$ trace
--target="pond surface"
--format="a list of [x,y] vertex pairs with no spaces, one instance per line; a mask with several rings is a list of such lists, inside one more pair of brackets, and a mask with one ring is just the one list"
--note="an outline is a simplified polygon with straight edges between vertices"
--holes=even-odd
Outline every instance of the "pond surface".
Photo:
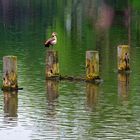
[[[99,139],[103,140],[107,139],[140,139],[140,78],[140,45],[140,26],[139,7],[136,1],[132,3],[126,0],[125,2],[99,0],[98,2],[94,0],[85,1],[73,0],[75,1],[61,0],[35,0],[31,1],[19,0],[1,0],[0,5],[0,68],[0,74],[2,78],[2,57],[8,55],[15,55],[18,59],[18,85],[24,89],[12,93],[0,91],[0,140],[35,140],[39,139],[42,140],[51,139],[82,140]],[[61,75],[80,76],[85,77],[85,52],[88,50],[98,50],[100,55],[100,77],[104,80],[100,85],[82,82],[60,81],[45,81],[45,69],[46,49],[44,46],[45,39],[49,38],[53,31],[58,32],[58,42],[54,49],[58,51],[59,57],[60,71]],[[117,72],[117,46],[121,44],[130,44],[131,72],[129,75],[119,75]],[[124,78],[124,81],[119,80]],[[0,83],[2,86],[2,79]]]

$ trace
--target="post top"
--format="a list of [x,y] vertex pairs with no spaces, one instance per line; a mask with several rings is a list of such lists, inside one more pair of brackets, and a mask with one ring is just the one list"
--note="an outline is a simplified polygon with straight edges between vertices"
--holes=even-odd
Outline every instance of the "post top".
[[9,55],[5,56],[2,57],[4,58],[17,58],[17,56]]
[[128,48],[130,46],[128,45],[119,45],[118,47]]
[[10,55],[6,55],[6,56],[3,57],[16,57],[18,56]]
[[93,50],[89,50],[85,52],[94,53],[98,53],[98,51]]

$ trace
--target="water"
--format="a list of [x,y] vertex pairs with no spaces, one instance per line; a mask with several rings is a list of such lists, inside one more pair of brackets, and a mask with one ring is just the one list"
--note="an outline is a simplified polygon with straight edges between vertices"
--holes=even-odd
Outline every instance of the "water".
[[[140,56],[139,37],[139,2],[134,1],[131,3],[128,1],[123,2],[113,1],[97,1],[91,0],[87,1],[81,0],[68,1],[64,0],[44,0],[40,1],[36,0],[32,1],[2,0],[0,3],[0,64],[0,74],[2,78],[2,57],[6,55],[16,55],[18,58],[18,78],[19,86],[24,89],[11,93],[0,91],[0,140],[14,140],[19,139],[23,140],[50,139],[82,140],[99,139],[140,139],[140,121],[139,117],[140,113],[139,92],[140,92],[139,83],[140,75],[139,60]],[[65,81],[55,82],[45,80],[45,67],[46,49],[43,44],[45,39],[49,37],[52,31],[58,32],[58,44],[54,47],[59,53],[60,72],[64,75],[85,76],[85,50],[98,50],[100,54],[100,75],[104,82],[99,85],[95,85],[90,83]],[[131,73],[127,77],[128,81],[124,82],[119,81],[120,77],[117,73],[117,46],[120,44],[127,44],[131,43]],[[129,26],[129,16],[124,14],[132,8],[131,15],[131,26]],[[2,80],[0,83],[2,85]]]

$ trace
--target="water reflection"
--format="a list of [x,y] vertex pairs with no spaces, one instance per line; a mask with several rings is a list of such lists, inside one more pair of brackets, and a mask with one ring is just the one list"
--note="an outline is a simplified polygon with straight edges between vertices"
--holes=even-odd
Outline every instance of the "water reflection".
[[51,115],[55,115],[56,114],[55,109],[55,107],[57,102],[56,98],[57,99],[59,95],[58,88],[58,81],[51,80],[47,80],[46,82],[47,90],[47,94],[48,108],[48,113],[47,114]]
[[18,103],[18,96],[17,91],[14,91],[10,92],[6,91],[2,93],[4,93],[4,109],[5,117],[17,117],[17,113]]
[[18,95],[17,91],[13,91],[11,92],[5,91],[4,93],[3,91],[4,97],[4,122],[9,125],[15,126],[17,123],[17,119],[18,113],[17,115],[18,103]]
[[49,80],[48,79],[46,83],[47,89],[47,98],[49,102],[52,102],[59,96],[58,91],[58,81]]
[[129,88],[129,81],[130,75],[126,73],[119,73],[118,76],[118,92],[119,96],[123,97],[125,100],[128,96]]
[[86,94],[87,104],[89,108],[94,109],[95,109],[96,103],[97,105],[97,100],[99,92],[99,86],[92,83],[87,83],[86,86]]

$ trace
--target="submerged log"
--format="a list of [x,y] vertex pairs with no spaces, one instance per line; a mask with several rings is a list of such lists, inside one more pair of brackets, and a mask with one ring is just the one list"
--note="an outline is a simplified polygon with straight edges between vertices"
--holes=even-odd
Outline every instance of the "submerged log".
[[9,91],[16,90],[18,89],[17,74],[17,57],[15,56],[4,56],[3,59],[3,83],[2,90]]
[[93,81],[97,79],[100,79],[99,74],[99,55],[98,51],[87,51],[86,54],[86,81]]
[[47,50],[46,63],[46,79],[53,79],[54,77],[54,79],[59,77],[59,69],[58,56],[58,52],[53,50]]
[[131,48],[127,45],[119,45],[118,48],[118,71],[121,72],[130,71],[130,59],[129,48]]

